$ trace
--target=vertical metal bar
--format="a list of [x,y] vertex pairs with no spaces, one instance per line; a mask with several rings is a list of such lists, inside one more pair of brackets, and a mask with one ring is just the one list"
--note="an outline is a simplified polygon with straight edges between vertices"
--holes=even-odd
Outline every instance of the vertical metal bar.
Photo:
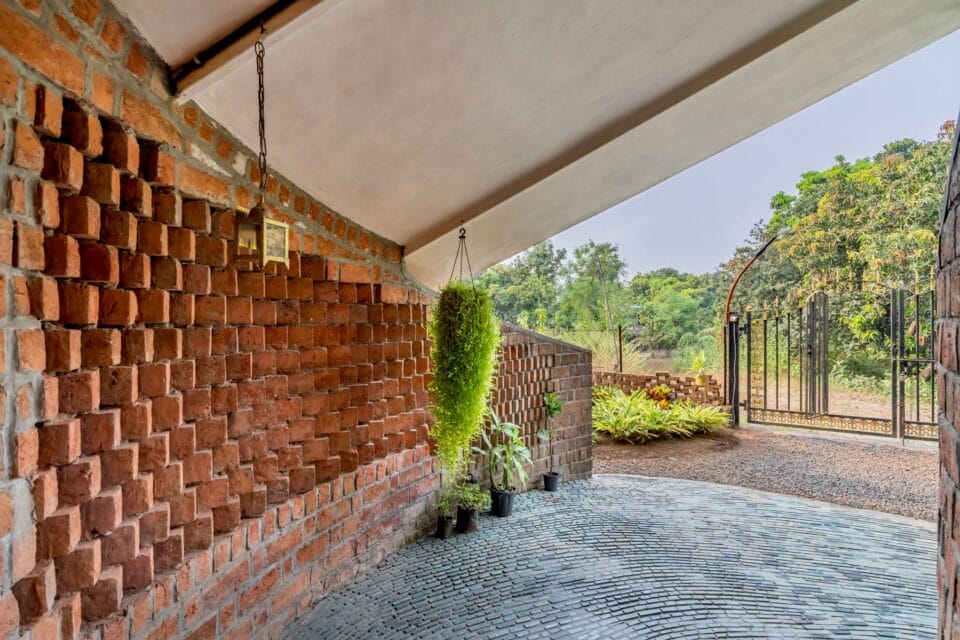
[[750,412],[752,409],[752,372],[753,362],[752,339],[753,329],[752,312],[747,310],[746,317],[746,330],[747,342],[746,346],[747,360],[746,381],[747,379],[746,400],[746,405],[749,419]]
[[918,423],[920,421],[920,336],[923,330],[920,326],[920,294],[914,291],[913,298],[913,318],[914,326],[913,349],[913,356],[917,361],[917,365],[913,367],[913,387],[914,417]]
[[[903,440],[905,430],[904,425],[906,417],[906,389],[905,378],[902,374],[902,367],[898,376],[898,399],[899,403],[898,422],[898,431],[897,436]],[[898,359],[901,363],[906,356],[905,335],[905,292],[901,289],[898,293],[898,317],[900,320],[900,328],[898,346]]]
[[788,311],[786,315],[786,322],[787,356],[786,360],[787,376],[786,382],[787,388],[786,407],[787,411],[791,410],[791,332],[791,313]]
[[623,327],[620,323],[617,326],[618,358],[618,362],[619,372],[622,373],[623,371]]
[[779,330],[780,324],[779,308],[776,311],[774,326],[775,324],[775,360],[774,364],[775,374],[775,408],[779,410],[779,401],[780,397],[779,392],[779,380],[780,382],[779,369],[780,359],[779,352],[780,334]]
[[829,414],[829,373],[828,346],[830,313],[829,308],[829,297],[825,294],[821,293],[821,355],[822,359],[821,364],[821,403],[820,412],[824,414]]
[[762,371],[763,377],[763,408],[768,410],[768,397],[767,399],[768,379],[767,373],[768,367],[768,327],[767,312],[764,311],[762,323],[763,331],[763,340],[762,344],[763,352],[763,367]]
[[804,347],[805,343],[804,328],[804,311],[801,306],[798,316],[798,343],[797,347],[798,353],[798,393],[799,409],[802,413],[805,407],[804,384]]
[[899,335],[899,322],[897,314],[897,291],[891,290],[890,295],[889,308],[891,349],[890,358],[891,368],[890,372],[891,392],[891,419],[892,435],[896,436],[898,432],[898,410],[897,395],[898,373],[898,359],[897,359]]
[[733,422],[734,427],[740,426],[739,377],[739,327],[737,322],[727,322],[725,343],[727,351],[729,355],[728,379],[726,383],[728,391],[728,396],[727,400],[730,404]]

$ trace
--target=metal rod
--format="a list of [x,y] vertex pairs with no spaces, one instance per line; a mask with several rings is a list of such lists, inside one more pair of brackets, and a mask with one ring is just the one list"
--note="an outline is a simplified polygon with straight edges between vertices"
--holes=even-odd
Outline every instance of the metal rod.
[[937,423],[936,404],[936,381],[934,349],[935,331],[935,313],[936,301],[935,290],[931,290],[928,294],[930,302],[929,308],[930,310],[930,330],[928,346],[928,350],[931,370],[930,377],[930,422]]
[[891,371],[890,369],[891,392],[891,419],[892,435],[895,437],[898,431],[897,382],[898,376],[897,345],[898,341],[899,323],[897,318],[896,299],[897,294],[895,290],[891,290],[889,306],[891,351],[890,355]]
[[775,408],[779,410],[779,382],[780,378],[779,373],[779,365],[780,361],[779,350],[780,338],[779,327],[780,321],[779,310],[777,310],[774,323],[775,327],[775,360],[774,364],[775,374]]
[[749,419],[749,413],[752,408],[752,372],[753,362],[752,339],[753,327],[751,311],[747,311],[746,317],[747,355],[747,369],[746,373],[747,385],[747,394],[746,405],[748,413],[748,421]]
[[919,366],[920,354],[920,337],[922,333],[920,322],[920,298],[919,293],[915,293],[913,297],[914,303],[914,354],[918,364],[913,367],[914,371],[914,376],[915,418],[918,423],[920,419],[920,370]]
[[786,360],[787,372],[786,382],[787,388],[786,409],[791,411],[791,329],[791,314],[788,310],[786,317],[787,358]]
[[762,323],[763,331],[763,339],[762,343],[763,351],[763,365],[762,369],[763,383],[763,408],[768,409],[768,396],[767,392],[768,388],[768,351],[767,347],[768,343],[768,323],[766,310],[764,310]]

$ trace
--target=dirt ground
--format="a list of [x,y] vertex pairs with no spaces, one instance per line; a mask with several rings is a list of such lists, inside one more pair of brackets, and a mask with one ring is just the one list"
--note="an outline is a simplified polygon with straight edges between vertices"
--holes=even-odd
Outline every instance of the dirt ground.
[[736,430],[727,429],[712,437],[649,443],[644,445],[594,444],[594,473],[620,473],[681,478],[736,485],[934,521],[937,512],[938,456],[936,443],[909,441],[905,444],[877,437],[756,427],[748,427]]

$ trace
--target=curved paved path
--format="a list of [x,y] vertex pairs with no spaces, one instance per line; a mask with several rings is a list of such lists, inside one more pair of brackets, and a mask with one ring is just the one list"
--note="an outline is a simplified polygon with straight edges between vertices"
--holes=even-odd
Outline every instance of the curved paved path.
[[481,531],[444,540],[426,538],[389,557],[385,564],[317,602],[312,610],[285,630],[284,638],[504,638],[685,638],[935,638],[937,609],[935,569],[936,541],[934,525],[895,516],[740,488],[673,479],[612,476],[563,485],[560,493],[533,492],[520,497],[512,518],[481,517]]

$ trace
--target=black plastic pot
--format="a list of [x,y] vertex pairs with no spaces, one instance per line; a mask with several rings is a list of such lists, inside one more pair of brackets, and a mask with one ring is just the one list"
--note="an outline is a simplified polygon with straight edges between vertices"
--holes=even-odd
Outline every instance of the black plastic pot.
[[491,488],[491,513],[496,516],[503,517],[509,517],[512,513],[514,500],[517,494],[517,489],[503,490],[495,488]]
[[455,529],[459,533],[466,533],[478,530],[478,509],[467,509],[458,505]]
[[454,518],[451,516],[446,516],[438,515],[436,526],[436,538],[443,539],[449,537],[453,530],[454,524]]
[[560,476],[560,472],[544,472],[543,477],[543,487],[545,491],[554,492],[558,490]]

